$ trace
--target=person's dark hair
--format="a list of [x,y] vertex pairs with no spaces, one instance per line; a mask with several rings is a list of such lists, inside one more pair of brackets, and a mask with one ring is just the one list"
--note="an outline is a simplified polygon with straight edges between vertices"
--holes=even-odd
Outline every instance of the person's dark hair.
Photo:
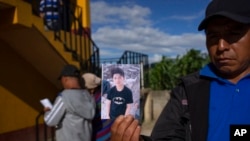
[[106,80],[102,80],[102,94],[107,94],[111,87],[111,86],[110,82]]
[[113,77],[114,74],[119,74],[124,77],[124,72],[121,68],[117,67],[115,69],[114,67],[111,71],[111,76]]
[[64,76],[68,76],[80,78],[81,76],[80,75],[80,71],[76,66],[69,64],[68,64],[63,67],[59,76],[58,79],[59,80]]

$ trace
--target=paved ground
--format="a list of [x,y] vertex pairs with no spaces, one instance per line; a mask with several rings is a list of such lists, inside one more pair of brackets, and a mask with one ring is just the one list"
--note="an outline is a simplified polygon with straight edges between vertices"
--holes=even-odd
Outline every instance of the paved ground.
[[152,122],[143,123],[142,125],[142,129],[141,134],[144,135],[150,136],[150,135],[155,123],[155,121],[150,121]]

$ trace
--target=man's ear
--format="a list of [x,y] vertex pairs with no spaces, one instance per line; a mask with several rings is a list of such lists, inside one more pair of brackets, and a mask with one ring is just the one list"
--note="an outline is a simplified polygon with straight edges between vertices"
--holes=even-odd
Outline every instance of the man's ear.
[[62,76],[61,80],[64,84],[68,79],[68,77],[66,76]]

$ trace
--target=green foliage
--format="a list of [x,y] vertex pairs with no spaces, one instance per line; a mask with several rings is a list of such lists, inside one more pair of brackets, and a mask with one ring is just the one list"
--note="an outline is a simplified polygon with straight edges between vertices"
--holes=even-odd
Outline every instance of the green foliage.
[[209,58],[207,54],[203,54],[199,51],[194,49],[190,49],[186,54],[181,57],[179,56],[175,59],[170,58],[166,57],[163,57],[161,61],[157,63],[150,69],[149,74],[149,78],[150,88],[151,88],[155,90],[162,90],[166,89],[169,90],[176,86],[178,82],[180,77],[199,70],[201,68],[206,64],[209,62]]

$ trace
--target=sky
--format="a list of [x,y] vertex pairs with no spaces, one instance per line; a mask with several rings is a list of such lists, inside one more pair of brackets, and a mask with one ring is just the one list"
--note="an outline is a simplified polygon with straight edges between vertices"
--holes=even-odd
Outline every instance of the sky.
[[99,47],[101,60],[109,58],[119,58],[122,56],[123,52],[127,50],[148,55],[150,63],[157,62],[161,60],[163,56],[174,58],[185,54],[188,50],[193,49],[199,50],[202,52],[207,52],[205,45],[205,36],[203,31],[198,31],[197,28],[200,22],[204,17],[206,7],[210,0],[90,0],[91,33],[92,38],[97,46]]

